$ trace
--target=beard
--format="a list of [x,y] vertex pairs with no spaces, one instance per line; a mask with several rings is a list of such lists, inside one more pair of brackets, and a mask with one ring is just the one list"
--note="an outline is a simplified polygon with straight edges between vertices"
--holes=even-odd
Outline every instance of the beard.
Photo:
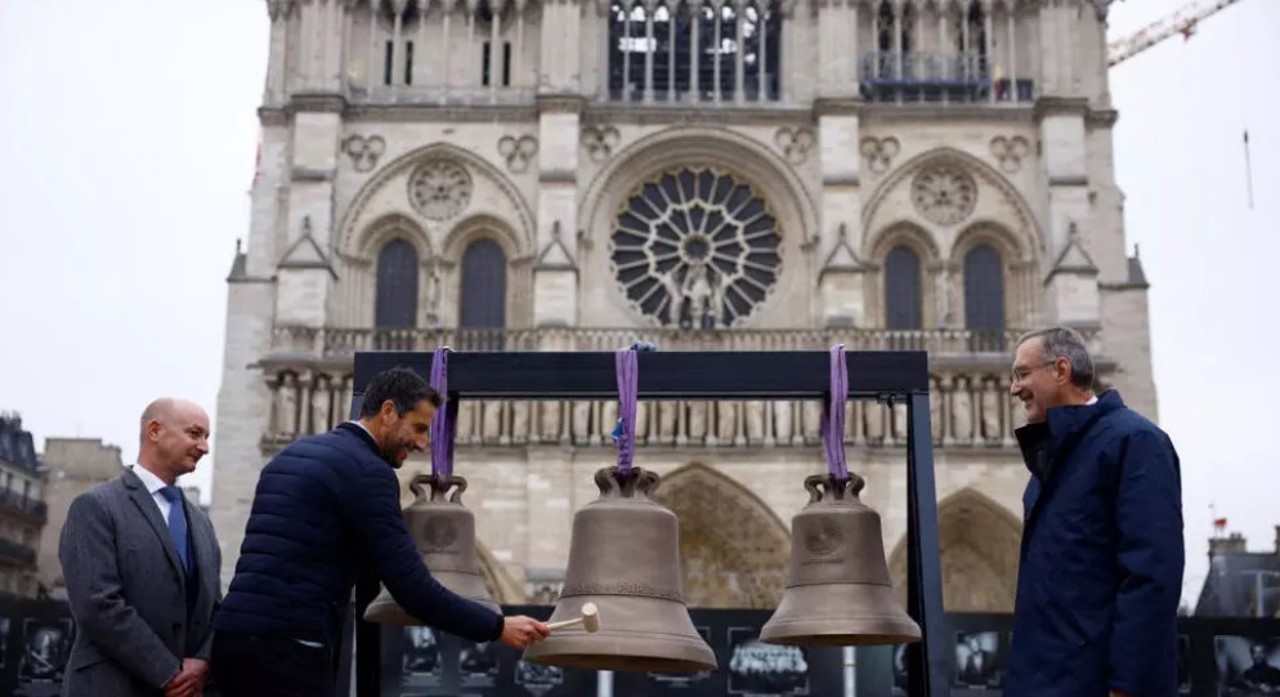
[[397,457],[404,446],[403,442],[388,442],[380,449],[379,454],[382,459],[390,466],[394,469],[400,469],[402,465],[402,461]]

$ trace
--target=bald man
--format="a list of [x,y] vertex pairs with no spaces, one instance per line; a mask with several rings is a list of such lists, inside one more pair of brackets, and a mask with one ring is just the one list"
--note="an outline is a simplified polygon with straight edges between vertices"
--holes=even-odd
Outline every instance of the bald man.
[[82,494],[72,501],[60,538],[59,557],[64,570],[70,607],[78,630],[65,671],[63,697],[194,697],[202,694],[209,674],[212,615],[220,599],[220,554],[213,527],[203,511],[188,501],[176,484],[178,477],[191,472],[209,449],[210,422],[203,408],[187,401],[164,398],[149,404],[142,415],[139,460],[116,478]]

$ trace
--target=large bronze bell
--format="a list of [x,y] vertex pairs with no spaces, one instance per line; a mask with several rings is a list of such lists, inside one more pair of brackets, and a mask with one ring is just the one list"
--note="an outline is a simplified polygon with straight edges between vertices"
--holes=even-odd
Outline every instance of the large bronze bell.
[[853,473],[848,480],[839,480],[830,475],[812,475],[803,481],[811,499],[792,521],[792,555],[788,582],[777,610],[761,630],[760,641],[774,644],[810,646],[897,644],[917,641],[922,637],[918,624],[904,612],[896,600],[884,552],[880,516],[859,500],[864,480]]
[[[409,484],[416,498],[404,511],[406,526],[417,544],[424,563],[437,581],[458,595],[478,603],[496,612],[500,612],[500,606],[490,595],[480,572],[477,558],[474,515],[459,500],[467,485],[465,478],[455,475],[444,476],[419,474]],[[422,626],[423,622],[403,610],[384,587],[381,592],[369,605],[364,614],[365,621],[389,625]]]
[[594,476],[601,495],[575,514],[565,583],[550,622],[579,618],[584,603],[593,602],[598,608],[598,631],[589,634],[581,625],[555,630],[546,640],[530,645],[523,654],[526,661],[575,669],[625,671],[689,672],[717,669],[715,653],[694,628],[684,600],[683,575],[679,554],[678,523],[675,514],[651,498],[661,481],[656,473],[633,467],[621,472],[616,465],[598,470]]

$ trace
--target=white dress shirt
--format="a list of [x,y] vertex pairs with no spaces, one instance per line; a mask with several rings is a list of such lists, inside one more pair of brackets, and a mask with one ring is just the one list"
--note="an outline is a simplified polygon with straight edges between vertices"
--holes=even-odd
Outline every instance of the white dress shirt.
[[161,514],[162,520],[168,523],[171,504],[160,491],[167,486],[157,475],[139,465],[132,465],[131,469],[141,480],[151,495]]

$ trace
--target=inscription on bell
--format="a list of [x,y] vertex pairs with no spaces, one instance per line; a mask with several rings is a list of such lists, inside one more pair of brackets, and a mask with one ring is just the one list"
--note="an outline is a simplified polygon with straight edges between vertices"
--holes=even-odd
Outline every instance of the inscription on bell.
[[433,553],[449,553],[456,554],[457,550],[451,549],[456,541],[458,536],[457,527],[450,521],[434,521],[432,525],[425,526],[423,533],[423,539],[426,551]]
[[809,553],[815,556],[830,556],[840,549],[844,535],[838,524],[829,517],[820,517],[809,521],[803,536],[805,548]]

